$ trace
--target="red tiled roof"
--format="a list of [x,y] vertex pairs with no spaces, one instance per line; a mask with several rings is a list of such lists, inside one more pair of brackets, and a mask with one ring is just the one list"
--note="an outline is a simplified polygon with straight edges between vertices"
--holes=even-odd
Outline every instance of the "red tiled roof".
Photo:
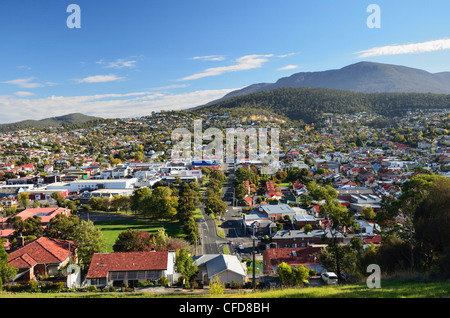
[[317,253],[320,254],[322,247],[318,247],[308,246],[309,247],[291,248],[272,248],[265,250],[263,256],[265,261],[269,262],[272,266],[276,266],[283,262],[284,262],[291,266],[305,265],[313,265],[319,263],[317,258],[315,262],[313,254]]
[[[28,268],[40,263],[60,263],[66,260],[69,256],[69,241],[68,241],[44,237],[39,238],[39,239],[29,242],[23,246],[9,253],[9,264],[17,268]],[[76,248],[73,242],[70,242],[72,251]]]
[[50,220],[58,214],[63,214],[70,215],[70,209],[67,209],[59,207],[50,207],[48,208],[30,208],[23,211],[17,214],[17,216],[21,217],[23,221],[24,220],[35,215],[37,215],[41,217],[41,221],[42,223],[46,223],[50,222]]
[[132,271],[155,270],[166,270],[168,265],[168,251],[158,251],[156,252],[126,252],[114,253],[94,254],[88,271],[87,278],[99,278],[107,276],[108,272],[115,271]]
[[377,235],[372,236],[374,237],[366,238],[364,239],[364,243],[369,244],[371,243],[376,244],[380,244],[381,242],[381,236]]

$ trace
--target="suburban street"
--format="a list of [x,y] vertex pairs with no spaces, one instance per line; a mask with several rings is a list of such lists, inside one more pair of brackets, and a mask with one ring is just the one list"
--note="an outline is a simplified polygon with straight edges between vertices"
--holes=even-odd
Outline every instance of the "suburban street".
[[236,254],[244,258],[251,258],[252,241],[250,236],[248,236],[242,222],[241,211],[241,207],[234,206],[234,189],[233,185],[234,177],[234,168],[232,164],[229,164],[226,169],[228,172],[228,179],[227,183],[223,185],[223,201],[227,203],[228,207],[225,213],[221,218],[222,225],[221,226],[225,234],[225,239],[219,237],[216,232],[216,226],[214,220],[204,212],[203,205],[201,208],[203,214],[204,220],[199,223],[199,230],[201,237],[201,246],[199,246],[199,253],[204,254],[214,254],[223,253],[223,247],[226,243],[231,254]]

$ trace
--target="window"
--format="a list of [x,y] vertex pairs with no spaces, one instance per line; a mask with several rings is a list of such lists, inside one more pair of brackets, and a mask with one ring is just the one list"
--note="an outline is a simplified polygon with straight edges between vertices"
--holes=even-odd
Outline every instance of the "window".
[[93,287],[94,286],[106,285],[106,278],[98,278],[96,279],[90,279],[90,283]]

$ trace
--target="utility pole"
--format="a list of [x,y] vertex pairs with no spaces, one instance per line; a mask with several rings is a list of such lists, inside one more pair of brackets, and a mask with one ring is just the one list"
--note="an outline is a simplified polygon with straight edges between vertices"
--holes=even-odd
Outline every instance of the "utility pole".
[[253,229],[253,234],[252,238],[253,244],[252,252],[253,268],[252,281],[253,291],[255,291],[256,285],[256,274],[255,267],[256,269],[255,262],[255,223]]
[[68,244],[69,242],[69,257],[68,274],[69,281],[68,283],[68,287],[71,288],[71,276],[72,272],[71,267],[71,244],[69,240]]

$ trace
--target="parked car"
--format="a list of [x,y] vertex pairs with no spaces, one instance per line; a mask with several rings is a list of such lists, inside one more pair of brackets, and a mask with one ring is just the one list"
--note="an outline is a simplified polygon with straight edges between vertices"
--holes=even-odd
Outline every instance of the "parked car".
[[336,274],[332,272],[325,272],[321,274],[321,277],[324,282],[329,285],[332,284],[337,284],[338,280],[338,278]]

